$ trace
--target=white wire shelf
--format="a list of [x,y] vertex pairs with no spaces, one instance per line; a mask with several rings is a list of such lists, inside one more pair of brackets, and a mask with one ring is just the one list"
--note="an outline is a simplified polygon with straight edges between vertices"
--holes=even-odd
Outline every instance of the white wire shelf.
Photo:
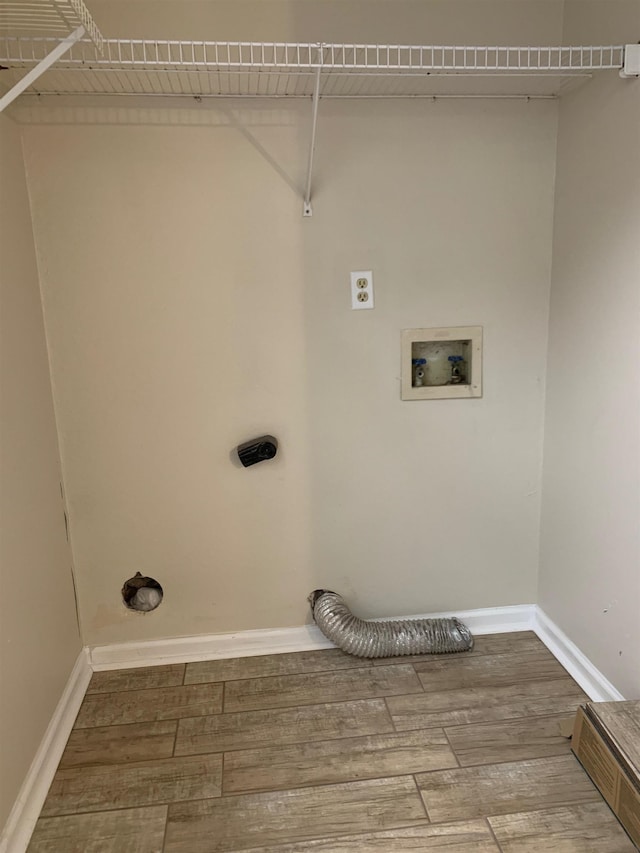
[[[0,113],[23,93],[33,88],[37,80],[77,43],[85,37],[89,37],[88,43],[98,56],[102,49],[103,39],[83,0],[0,0],[0,34],[11,40],[28,43],[33,39],[46,49],[36,61],[16,65],[20,73],[11,70],[10,66],[2,66]],[[37,38],[43,32],[47,37]]]
[[[13,33],[0,39],[0,85],[10,89],[0,100],[0,110],[24,91],[27,95],[96,96],[129,96],[165,98],[312,98],[312,118],[307,175],[303,198],[303,216],[312,216],[311,191],[318,108],[320,98],[555,97],[601,70],[623,68],[626,76],[636,75],[637,54],[627,63],[624,46],[549,47],[439,46],[131,40],[98,40],[83,38],[87,24],[83,24],[64,39]],[[34,7],[82,4],[82,0],[24,0]],[[14,0],[0,0],[0,7],[16,7]],[[21,19],[23,27],[36,21],[35,12],[33,21]]]
[[[131,40],[103,40],[100,51],[91,40],[84,39],[75,43],[53,68],[42,74],[27,90],[27,94],[50,95],[129,95],[211,97],[312,97],[319,73],[319,97],[344,98],[466,96],[531,97],[553,97],[599,70],[623,68],[625,46],[539,47],[382,45]],[[24,71],[37,66],[57,42],[54,38],[8,36],[0,39],[0,60],[2,79],[10,86]]]
[[14,36],[18,35],[43,36],[50,37],[48,53],[56,42],[55,36],[62,38],[70,34],[79,27],[83,27],[92,44],[101,50],[103,38],[87,8],[82,0],[0,0],[0,33]]

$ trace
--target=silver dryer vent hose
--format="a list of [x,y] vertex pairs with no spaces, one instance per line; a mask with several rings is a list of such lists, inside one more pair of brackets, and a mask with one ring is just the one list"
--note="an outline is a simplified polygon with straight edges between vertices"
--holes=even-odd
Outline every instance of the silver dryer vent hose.
[[343,651],[358,657],[375,658],[419,654],[438,654],[467,651],[473,648],[474,640],[470,630],[455,617],[426,619],[374,621],[363,620],[353,615],[340,595],[328,590],[315,590],[308,598],[315,621],[324,635]]

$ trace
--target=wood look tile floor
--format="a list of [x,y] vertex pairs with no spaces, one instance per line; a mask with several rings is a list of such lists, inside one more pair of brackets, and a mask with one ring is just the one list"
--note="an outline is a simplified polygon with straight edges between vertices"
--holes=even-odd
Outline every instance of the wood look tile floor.
[[633,853],[635,848],[571,752],[559,728],[587,698],[532,632],[478,637],[475,649],[467,654],[365,661],[330,650],[95,673],[30,843],[29,853],[418,853]]

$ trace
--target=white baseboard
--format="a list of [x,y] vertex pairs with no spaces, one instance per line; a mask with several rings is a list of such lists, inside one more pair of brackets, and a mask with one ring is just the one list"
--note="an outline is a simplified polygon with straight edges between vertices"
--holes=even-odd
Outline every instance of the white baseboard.
[[591,662],[569,638],[539,607],[535,607],[533,622],[533,629],[541,640],[586,693],[592,701],[617,701],[625,699],[622,695]]
[[[334,645],[325,638],[315,624],[291,628],[255,630],[226,634],[216,634],[155,640],[151,641],[97,646],[88,649],[92,669],[95,671],[237,657],[262,655],[330,648]],[[468,626],[474,635],[533,630],[548,648],[593,701],[612,701],[622,699],[621,694],[539,607],[531,604],[450,612],[412,615],[403,618],[432,618],[456,616]]]
[[235,633],[202,635],[89,647],[90,663],[94,671],[148,666],[166,664],[301,651],[333,647],[332,643],[326,639],[315,625],[278,629],[248,630]]
[[33,831],[64,750],[91,677],[92,672],[87,651],[83,648],[77,659],[66,686],[32,762],[0,838],[0,853],[25,853]]
[[535,604],[509,606],[443,613],[434,615],[443,617],[456,616],[470,629],[473,634],[479,636],[487,634],[504,633],[532,630],[532,626]]
[[[196,661],[303,651],[333,647],[332,643],[326,639],[314,624],[299,627],[243,631],[229,634],[216,634],[156,640],[144,642],[96,646],[89,649],[91,665],[94,671]],[[403,618],[435,618],[455,615],[463,621],[474,634],[500,633],[531,629],[535,605],[520,605],[455,612],[415,615]]]

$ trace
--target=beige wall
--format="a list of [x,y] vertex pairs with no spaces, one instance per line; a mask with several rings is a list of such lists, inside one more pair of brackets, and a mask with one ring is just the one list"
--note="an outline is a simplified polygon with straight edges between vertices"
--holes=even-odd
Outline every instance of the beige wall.
[[405,44],[558,44],[561,37],[563,0],[91,0],[89,8],[106,37],[133,38],[280,41]]
[[[31,126],[24,132],[40,259],[85,640],[91,644],[167,636],[302,624],[308,617],[306,594],[319,584],[339,589],[364,614],[395,614],[532,602],[537,582],[541,452],[557,106],[552,102],[322,102],[313,219],[300,216],[309,126],[309,103],[218,103],[205,114],[180,113],[183,126]],[[400,331],[405,327],[482,324],[485,331],[484,399],[400,402]],[[559,41],[557,4],[517,4],[530,13],[493,28],[506,40],[524,41],[529,17],[534,40]],[[160,580],[166,599],[153,615],[126,612],[118,594],[124,580],[138,569]],[[267,430],[280,437],[282,449],[276,461],[245,470],[233,465],[229,455],[237,443]],[[349,270],[373,268],[377,308],[368,312],[350,311]],[[131,110],[105,117],[132,121]],[[434,31],[443,6],[435,3]]]
[[19,129],[6,118],[0,118],[0,265],[1,307],[0,318],[0,370],[1,388],[0,411],[1,513],[0,562],[2,596],[0,600],[0,761],[1,769],[0,824],[2,828],[68,678],[80,648],[69,556],[64,530],[57,441],[36,264]]
[[[542,607],[627,698],[640,697],[640,526],[640,386],[638,368],[640,353],[640,81],[623,81],[614,73],[598,75],[590,84],[561,102],[559,133],[545,447],[544,490],[539,601]],[[639,2],[567,2],[564,35],[565,43],[622,43],[636,40],[640,32]]]

